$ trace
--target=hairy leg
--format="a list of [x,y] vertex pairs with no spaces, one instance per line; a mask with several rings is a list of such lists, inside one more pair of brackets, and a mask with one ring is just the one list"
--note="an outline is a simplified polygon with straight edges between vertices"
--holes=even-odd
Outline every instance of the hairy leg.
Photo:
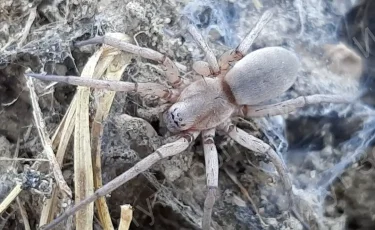
[[[196,41],[206,54],[206,56],[209,66],[208,66],[213,73],[213,74],[217,74],[220,71],[218,63],[216,57],[213,52],[211,48],[208,45],[205,40],[199,32],[197,28],[195,26],[191,25],[189,25],[188,28],[189,33],[193,36],[194,40]],[[207,68],[204,69],[207,71]]]
[[202,136],[204,149],[206,172],[207,186],[208,190],[205,201],[204,206],[204,211],[202,223],[202,230],[210,230],[210,227],[213,207],[215,203],[216,196],[216,192],[218,188],[219,167],[218,156],[217,150],[213,139],[215,134],[215,129],[209,129],[211,130],[206,130],[202,132]]
[[241,108],[240,115],[247,117],[254,117],[273,116],[277,115],[286,114],[295,111],[299,108],[309,105],[324,103],[353,103],[353,97],[347,97],[343,95],[320,95],[316,95],[306,96],[297,97],[297,98],[270,105],[254,106],[246,105]]
[[275,167],[283,183],[284,188],[286,191],[289,200],[288,205],[289,210],[301,223],[305,229],[310,229],[308,225],[304,221],[299,212],[297,212],[295,208],[294,195],[292,189],[292,185],[291,178],[289,177],[287,168],[284,162],[274,150],[267,144],[261,140],[257,138],[252,136],[234,125],[230,122],[222,124],[219,128],[223,130],[234,140],[241,145],[250,150],[267,155]]
[[140,47],[110,36],[105,35],[96,37],[83,41],[78,42],[74,45],[78,47],[93,44],[106,44],[124,51],[136,54],[142,57],[159,62],[162,66],[168,80],[172,85],[173,87],[178,88],[181,86],[185,86],[189,82],[185,82],[181,77],[178,69],[176,65],[170,58],[163,54],[154,50],[147,48]]
[[94,88],[103,89],[114,91],[118,91],[138,93],[143,96],[148,95],[154,95],[167,100],[174,102],[178,98],[179,94],[179,90],[174,89],[170,89],[160,84],[156,83],[135,83],[119,81],[107,80],[102,80],[80,77],[72,76],[68,76],[48,75],[40,74],[26,73],[26,75],[42,80],[54,81],[58,82],[62,82],[73,85],[80,86],[85,86]]
[[252,136],[236,126],[230,122],[226,122],[228,123],[224,123],[219,127],[225,132],[235,141],[249,150],[267,155],[275,167],[283,183],[284,189],[286,190],[289,200],[289,208],[293,207],[293,200],[292,183],[290,178],[287,172],[288,171],[284,162],[274,150],[267,144],[261,140],[257,138]]
[[254,41],[259,35],[262,30],[265,26],[270,20],[274,14],[276,9],[272,8],[265,12],[259,20],[256,25],[251,31],[242,41],[236,49],[227,51],[220,57],[219,62],[220,69],[221,73],[221,75],[225,75],[225,74],[229,69],[231,63],[235,61],[237,61],[243,58],[247,53]]
[[192,68],[193,70],[204,77],[213,76],[214,74],[214,72],[208,63],[204,61],[197,61],[193,63]]
[[153,153],[149,155],[137,163],[131,168],[108,183],[99,189],[95,191],[95,193],[76,204],[71,208],[50,223],[41,227],[41,229],[45,230],[54,228],[58,224],[67,218],[72,215],[85,206],[96,200],[100,197],[104,196],[108,194],[119,187],[123,184],[145,171],[160,160],[164,158],[172,156],[180,153],[186,149],[195,139],[200,133],[196,131],[186,133],[176,141],[162,146]]

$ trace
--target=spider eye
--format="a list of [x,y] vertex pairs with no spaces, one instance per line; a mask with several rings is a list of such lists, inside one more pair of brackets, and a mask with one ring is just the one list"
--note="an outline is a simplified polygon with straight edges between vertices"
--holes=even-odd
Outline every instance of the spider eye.
[[[173,132],[177,132],[188,129],[189,128],[186,122],[186,112],[186,104],[182,102],[178,102],[171,106],[170,109],[165,112],[163,116],[164,117],[164,121],[169,131]],[[185,121],[184,122],[184,123],[181,122]]]

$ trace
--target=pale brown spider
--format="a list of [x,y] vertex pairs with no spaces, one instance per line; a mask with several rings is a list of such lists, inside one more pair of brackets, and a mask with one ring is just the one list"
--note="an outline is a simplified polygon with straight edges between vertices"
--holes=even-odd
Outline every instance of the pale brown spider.
[[289,198],[289,206],[293,207],[293,198],[292,185],[286,165],[276,152],[270,146],[259,139],[254,137],[232,124],[231,118],[235,116],[254,117],[276,115],[287,113],[307,105],[325,102],[340,103],[347,103],[351,100],[340,95],[316,95],[301,97],[275,104],[265,105],[258,104],[279,96],[290,88],[296,80],[300,67],[299,59],[293,52],[281,47],[269,47],[260,49],[246,55],[247,51],[264,26],[271,18],[274,10],[268,10],[263,15],[255,27],[245,38],[236,49],[225,52],[218,61],[213,53],[195,27],[189,26],[189,31],[206,54],[207,62],[199,61],[194,63],[193,68],[198,74],[203,75],[202,79],[191,82],[181,78],[176,64],[168,57],[156,51],[136,46],[108,36],[97,37],[75,44],[79,46],[98,43],[109,45],[124,51],[140,55],[141,57],[157,61],[163,66],[166,76],[172,87],[168,87],[155,83],[140,83],[136,84],[127,82],[99,80],[69,76],[60,76],[37,74],[26,74],[42,80],[54,81],[115,91],[136,92],[142,95],[156,95],[174,104],[162,115],[169,131],[181,134],[176,141],[162,146],[129,169],[99,189],[91,196],[78,203],[52,222],[44,226],[43,229],[50,229],[86,205],[111,192],[123,184],[149,168],[160,160],[181,153],[202,133],[208,191],[204,205],[204,212],[202,220],[202,229],[206,230],[210,229],[211,217],[218,185],[219,168],[217,151],[214,143],[215,129],[223,131],[241,145],[253,151],[267,155],[274,165],[282,181]]

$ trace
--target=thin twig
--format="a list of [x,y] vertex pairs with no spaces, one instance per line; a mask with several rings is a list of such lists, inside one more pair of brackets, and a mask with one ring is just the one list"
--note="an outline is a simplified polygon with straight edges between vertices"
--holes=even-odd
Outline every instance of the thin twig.
[[25,230],[31,230],[29,222],[27,213],[24,207],[19,198],[18,196],[16,199],[22,218],[24,224]]
[[59,165],[57,161],[54,153],[52,147],[52,142],[46,130],[46,128],[42,114],[41,110],[38,103],[38,98],[35,91],[33,82],[31,77],[30,79],[25,75],[27,85],[30,91],[30,97],[32,102],[33,110],[33,114],[36,127],[43,146],[44,147],[44,151],[48,160],[49,160],[52,167],[54,176],[59,187],[64,194],[69,197],[72,197],[72,192],[66,182],[63,176]]
[[[20,139],[18,136],[17,141],[16,148],[14,152],[13,159],[17,159],[19,154],[20,144]],[[15,161],[13,162],[12,163],[11,169],[14,170],[15,173],[17,170],[17,162]],[[0,159],[1,161],[1,157]]]
[[17,47],[18,45],[18,48],[22,47],[30,31],[32,25],[35,19],[37,14],[36,9],[36,7],[34,7],[30,9],[30,13],[24,29],[22,36],[19,41]]
[[43,159],[33,158],[14,158],[4,157],[0,157],[0,161],[42,161],[46,162],[50,160],[47,159]]
[[264,226],[269,226],[263,220],[255,203],[251,197],[246,189],[237,178],[235,174],[234,176],[234,173],[226,167],[224,167],[224,170],[230,178],[240,189],[240,190],[247,199],[251,204],[257,215],[258,215],[261,222]]

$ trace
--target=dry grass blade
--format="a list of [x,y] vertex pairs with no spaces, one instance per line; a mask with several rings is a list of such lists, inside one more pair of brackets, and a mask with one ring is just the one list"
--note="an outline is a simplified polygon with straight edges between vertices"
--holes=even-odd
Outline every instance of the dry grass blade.
[[35,125],[37,129],[47,158],[51,164],[54,176],[59,188],[66,196],[70,197],[72,196],[72,192],[64,179],[59,165],[57,161],[54,153],[52,147],[52,142],[47,131],[46,132],[46,127],[43,119],[40,107],[39,107],[37,95],[36,95],[32,79],[25,76],[27,80],[26,82],[28,87],[30,91],[30,96],[33,108],[33,114],[35,122]]
[[[56,156],[58,163],[61,165],[63,161],[67,147],[74,129],[75,125],[76,106],[79,95],[77,93],[73,99],[63,119],[59,125],[52,138],[53,142],[53,148],[57,149]],[[58,200],[57,196],[57,192],[54,188],[51,198],[47,200],[43,206],[41,217],[39,222],[39,226],[42,226],[50,222],[57,210],[56,209]],[[113,59],[107,58],[101,60],[101,65],[99,64],[96,68],[94,72],[98,74],[92,77],[96,78],[102,75],[112,60]],[[102,52],[103,50],[98,51]]]
[[[45,204],[44,203],[43,208],[40,220],[40,224],[42,224],[42,225],[46,223],[53,218],[54,210],[57,206],[57,201],[52,198],[47,200]],[[53,167],[57,168],[60,172],[61,173],[60,167],[61,164],[62,166],[63,155],[59,154],[59,152],[55,155],[57,156],[53,155],[53,163],[54,161]],[[56,139],[54,135],[53,141],[50,140],[47,134],[42,131],[43,138],[46,138],[48,143],[48,151],[53,153],[53,144]],[[56,197],[58,194],[58,192],[55,187],[52,192],[52,197]],[[65,182],[66,186],[69,191],[69,195],[65,198],[70,200],[71,196],[71,191],[69,187],[68,188]],[[31,94],[36,93],[33,89],[33,85],[30,85],[32,86]],[[62,174],[61,174],[59,180],[59,181],[63,180]],[[32,79],[28,79],[31,83],[32,84]],[[39,110],[40,112],[40,108],[38,106]],[[57,178],[59,177],[54,176]],[[33,104],[35,103],[34,101]],[[64,151],[65,153],[65,148]]]
[[[94,164],[94,185],[96,190],[102,187],[101,154],[101,143],[100,139],[103,130],[102,123],[107,117],[109,112],[116,92],[112,91],[108,91],[104,93],[100,90],[97,89],[94,91],[100,95],[95,96],[97,107],[92,127],[91,134],[92,157]],[[99,69],[106,69],[105,79],[110,80],[120,80],[126,68],[130,63],[133,55],[119,51],[115,52],[114,48],[107,46],[103,46],[108,49],[103,54],[102,58],[96,68]],[[114,229],[106,202],[105,197],[100,197],[95,203],[99,215],[99,219],[104,229]],[[131,38],[123,34],[118,33],[110,35],[127,42],[131,42]]]
[[[66,149],[71,136],[73,132],[74,126],[75,105],[76,97],[75,97],[70,105],[67,112],[52,138],[53,148],[55,149],[57,148],[56,154],[56,158],[60,166],[62,165]],[[46,224],[51,221],[56,211],[57,204],[58,200],[57,199],[58,191],[54,187],[50,199],[47,199],[44,203],[39,223],[39,226],[42,226]]]
[[118,230],[128,230],[130,226],[132,220],[133,212],[132,206],[128,205],[122,205],[121,208],[121,218]]
[[21,186],[22,185],[16,185],[15,189],[14,187],[13,189],[8,196],[4,199],[0,205],[0,214],[2,214],[9,206],[19,194],[22,191]]
[[[74,175],[75,197],[75,202],[79,202],[87,197],[91,196],[94,192],[92,160],[90,154],[91,150],[90,139],[89,116],[89,106],[90,88],[78,86],[77,89],[76,114],[75,119],[74,142]],[[92,204],[86,206],[81,210],[77,212],[75,216],[76,220],[76,229],[92,229],[93,225],[93,216],[94,208]],[[95,68],[104,50],[100,49],[90,57],[83,70],[81,76],[88,76],[92,77],[96,73]]]

